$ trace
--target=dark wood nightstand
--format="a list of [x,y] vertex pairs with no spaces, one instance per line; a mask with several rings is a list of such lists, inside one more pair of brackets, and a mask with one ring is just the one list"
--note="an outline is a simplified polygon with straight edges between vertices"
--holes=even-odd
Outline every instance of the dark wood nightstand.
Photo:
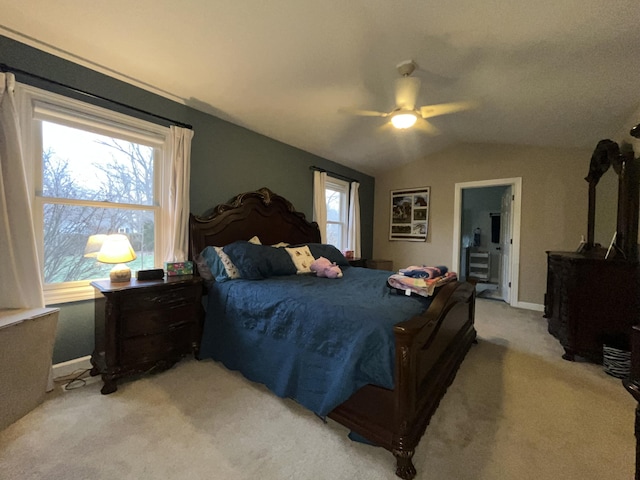
[[104,383],[100,393],[108,394],[117,390],[117,379],[126,375],[148,372],[153,369],[167,369],[188,353],[197,355],[202,330],[203,310],[201,303],[202,289],[202,279],[196,276],[177,276],[159,280],[140,281],[133,279],[129,282],[115,283],[105,280],[90,282],[96,290],[95,305],[95,347],[91,360],[93,367],[91,375],[101,375]]
[[366,262],[366,259],[362,258],[351,258],[353,259],[348,259],[348,261],[351,266],[367,268]]

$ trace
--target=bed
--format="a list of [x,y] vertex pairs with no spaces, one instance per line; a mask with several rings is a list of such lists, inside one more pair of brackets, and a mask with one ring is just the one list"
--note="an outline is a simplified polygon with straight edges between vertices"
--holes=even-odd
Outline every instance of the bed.
[[[396,458],[396,474],[403,479],[412,479],[416,474],[412,459],[417,445],[467,352],[476,339],[474,324],[475,290],[470,284],[456,281],[443,285],[429,298],[399,295],[384,280],[393,273],[351,266],[335,247],[321,244],[318,226],[295,209],[289,201],[264,187],[256,192],[243,193],[199,216],[191,215],[189,255],[208,276],[213,275],[210,254],[223,250],[242,272],[241,278],[228,280],[229,270],[222,269],[224,281],[213,281],[208,285],[207,312],[200,349],[200,358],[213,358],[250,379],[264,384],[279,396],[292,398],[322,417],[327,416],[350,429],[352,439],[371,443],[389,450]],[[327,257],[341,266],[343,278],[331,279],[301,274],[299,265],[293,272],[280,270],[282,258],[299,250]],[[254,237],[261,244],[247,242]]]

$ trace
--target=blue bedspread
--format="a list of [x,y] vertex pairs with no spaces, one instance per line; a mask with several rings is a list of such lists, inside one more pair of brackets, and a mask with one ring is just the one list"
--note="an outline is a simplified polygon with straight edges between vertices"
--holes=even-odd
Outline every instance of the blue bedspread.
[[229,369],[238,370],[250,380],[262,383],[279,396],[292,398],[320,416],[324,416],[367,383],[393,389],[395,351],[392,325],[425,311],[432,298],[398,296],[385,285],[390,272],[345,266],[342,279],[319,278],[309,275],[298,275],[274,277],[264,280],[233,280],[212,285],[209,291],[207,313],[200,353],[201,358],[212,358],[223,363]]

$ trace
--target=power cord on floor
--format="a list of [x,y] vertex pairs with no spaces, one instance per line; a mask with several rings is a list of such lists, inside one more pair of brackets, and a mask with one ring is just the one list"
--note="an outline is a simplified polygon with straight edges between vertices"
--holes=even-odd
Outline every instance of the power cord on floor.
[[[77,370],[66,376],[57,378],[56,382],[66,382],[64,385],[64,390],[68,391],[85,386],[87,382],[82,377],[89,372],[93,368],[89,368],[81,370]],[[156,370],[159,372],[163,371],[173,365],[161,362],[154,365],[147,370],[139,374],[142,375],[153,374]],[[70,380],[66,381],[67,378],[71,378]]]
[[81,378],[84,375],[92,369],[90,368],[83,370],[73,378],[64,385],[64,389],[68,391],[82,387],[86,385],[86,380]]

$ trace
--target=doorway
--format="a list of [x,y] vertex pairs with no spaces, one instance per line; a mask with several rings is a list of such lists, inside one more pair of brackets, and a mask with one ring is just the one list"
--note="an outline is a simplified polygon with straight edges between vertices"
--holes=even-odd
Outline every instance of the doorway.
[[475,284],[479,296],[501,300],[513,306],[518,306],[518,292],[521,178],[512,178],[460,183],[455,185],[453,267],[463,281],[467,276]]

